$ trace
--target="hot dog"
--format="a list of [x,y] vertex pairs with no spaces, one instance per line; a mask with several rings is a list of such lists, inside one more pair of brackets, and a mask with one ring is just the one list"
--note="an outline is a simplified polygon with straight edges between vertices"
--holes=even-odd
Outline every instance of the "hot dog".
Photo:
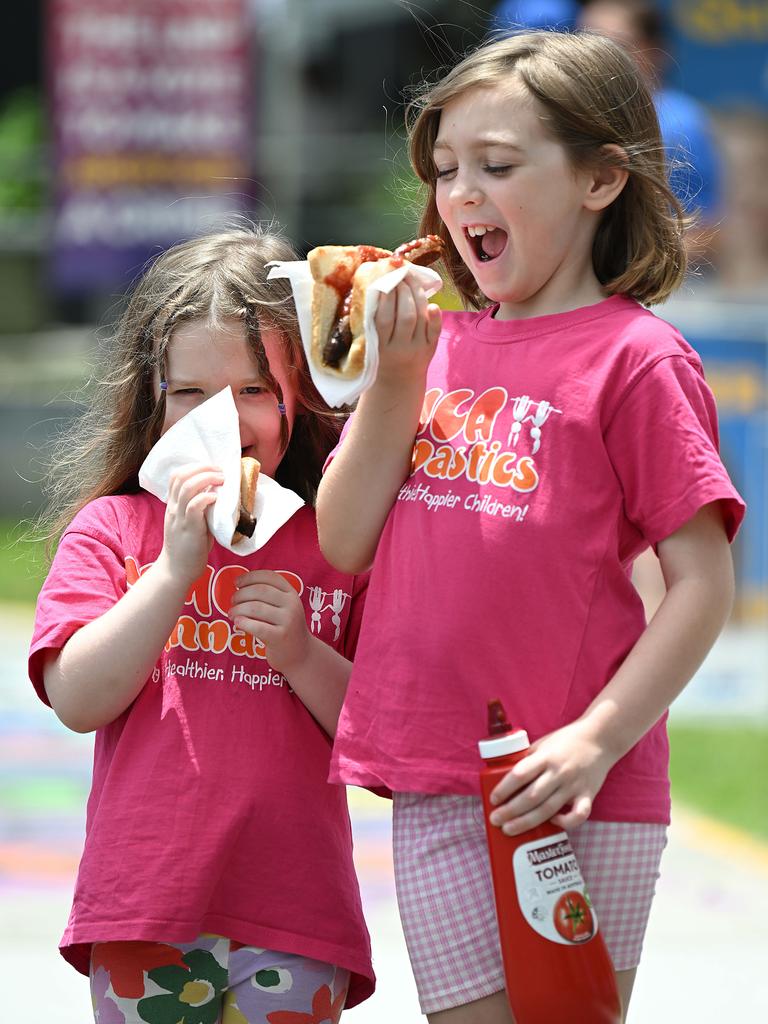
[[253,535],[256,526],[255,503],[257,483],[261,465],[257,459],[248,456],[241,458],[240,505],[240,513],[236,528],[233,534],[231,544],[236,544],[244,539]]
[[311,359],[323,370],[343,378],[354,378],[362,372],[365,359],[365,338],[363,326],[366,290],[373,281],[408,262],[427,265],[439,259],[444,249],[444,242],[437,235],[429,235],[404,244],[391,251],[368,245],[350,246],[321,246],[309,251],[307,258],[313,281]]

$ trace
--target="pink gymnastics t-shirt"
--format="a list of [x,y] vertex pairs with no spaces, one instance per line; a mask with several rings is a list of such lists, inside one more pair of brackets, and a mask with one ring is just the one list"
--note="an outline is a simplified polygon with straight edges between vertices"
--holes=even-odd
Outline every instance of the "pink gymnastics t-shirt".
[[[214,543],[205,572],[190,591],[178,623],[142,692],[118,719],[96,732],[93,783],[87,811],[86,837],[69,924],[61,941],[62,953],[78,970],[88,973],[91,942],[113,940],[192,941],[201,933],[216,933],[244,944],[298,954],[347,968],[353,973],[347,1006],[356,1004],[374,991],[370,949],[352,857],[352,840],[344,788],[327,783],[331,743],[282,676],[271,668],[255,638],[235,630],[227,614],[235,579],[246,570],[268,568],[281,572],[300,594],[312,633],[349,658],[355,649],[367,578],[343,575],[330,567],[318,550],[314,511],[305,506],[259,552],[241,559]],[[66,531],[38,602],[29,666],[38,695],[47,702],[42,676],[44,651],[61,648],[75,631],[109,609],[160,553],[165,506],[153,496],[142,494],[98,499],[84,509]]]
[[[424,408],[414,448],[414,470],[401,489],[383,530],[371,575],[364,623],[335,743],[331,778],[361,785],[388,785],[392,790],[440,793],[478,793],[478,740],[485,735],[487,700],[501,698],[512,722],[526,729],[533,741],[578,717],[615,673],[645,627],[643,607],[629,576],[634,558],[684,525],[704,504],[720,500],[728,536],[733,537],[745,509],[718,455],[715,405],[696,354],[674,328],[628,298],[618,296],[572,312],[519,321],[496,321],[492,312],[446,314],[438,349],[429,369]],[[669,815],[668,748],[664,718],[611,770],[593,806],[594,819],[663,822]]]

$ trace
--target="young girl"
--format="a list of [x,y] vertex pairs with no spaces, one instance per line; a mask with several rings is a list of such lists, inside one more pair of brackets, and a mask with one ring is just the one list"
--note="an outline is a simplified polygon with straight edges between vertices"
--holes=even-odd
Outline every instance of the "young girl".
[[[327,783],[332,737],[351,666],[366,580],[334,571],[319,553],[312,505],[323,459],[338,437],[339,421],[321,401],[309,378],[287,282],[265,283],[267,261],[295,258],[285,241],[243,228],[180,244],[159,257],[135,290],[118,330],[111,365],[99,380],[95,406],[64,446],[57,490],[64,534],[39,599],[29,664],[31,680],[65,725],[79,732],[96,730],[94,776],[72,913],[60,947],[66,959],[90,978],[97,1022],[113,1024],[197,1024],[331,1020],[372,993],[374,978],[353,863],[350,827],[343,788]],[[241,558],[213,543],[203,516],[223,478],[215,466],[191,465],[174,474],[167,506],[137,487],[137,470],[156,440],[191,409],[229,385],[236,400],[243,453],[258,457],[263,471],[308,501],[257,553]]]
[[[418,288],[403,284],[378,306],[381,366],[320,486],[318,513],[321,546],[333,565],[354,573],[372,566],[365,623],[336,737],[331,778],[351,783],[389,786],[395,792],[393,830],[398,900],[423,1010],[431,1021],[473,1024],[509,1021],[479,793],[477,740],[485,735],[487,700],[498,697],[534,740],[532,751],[497,787],[492,822],[512,836],[548,819],[569,830],[615,966],[625,1007],[631,991],[669,820],[665,711],[699,665],[729,615],[734,587],[729,546],[744,509],[718,457],[715,407],[697,356],[676,330],[643,307],[665,299],[684,275],[683,224],[667,182],[653,102],[629,57],[605,38],[549,32],[516,36],[480,47],[423,97],[411,126],[411,157],[428,195],[420,233],[439,232],[446,240],[448,277],[473,311],[441,314]],[[649,626],[629,577],[633,559],[650,544],[659,554],[668,590]]]

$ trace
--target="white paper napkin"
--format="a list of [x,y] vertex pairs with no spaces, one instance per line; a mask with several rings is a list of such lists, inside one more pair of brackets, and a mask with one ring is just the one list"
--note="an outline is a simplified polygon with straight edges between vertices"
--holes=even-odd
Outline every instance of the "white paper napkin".
[[443,282],[439,274],[431,268],[417,265],[406,261],[403,265],[378,279],[367,287],[364,317],[364,329],[366,345],[364,366],[361,375],[353,379],[341,378],[315,364],[310,357],[312,326],[311,311],[313,279],[307,261],[277,261],[271,264],[267,279],[288,278],[291,284],[299,322],[301,337],[313,381],[324,400],[333,408],[353,403],[365,389],[374,382],[378,368],[379,356],[378,349],[379,341],[374,321],[379,295],[389,293],[408,274],[416,278],[430,297],[442,288]]
[[210,531],[218,543],[237,554],[247,555],[261,548],[304,503],[298,495],[264,474],[259,473],[255,503],[256,527],[252,537],[243,539],[233,546],[231,540],[239,517],[241,452],[238,415],[231,388],[229,386],[191,411],[169,429],[152,448],[139,471],[139,485],[165,502],[168,496],[170,476],[182,467],[195,463],[221,467],[224,477],[216,502],[205,511]]

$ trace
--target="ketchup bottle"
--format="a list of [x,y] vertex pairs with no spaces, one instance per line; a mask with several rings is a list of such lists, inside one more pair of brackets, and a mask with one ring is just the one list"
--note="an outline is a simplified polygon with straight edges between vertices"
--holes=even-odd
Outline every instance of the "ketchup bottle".
[[509,770],[529,752],[529,741],[525,730],[511,728],[500,700],[488,702],[489,736],[478,743],[481,756],[486,762],[480,773],[483,804],[507,993],[516,1024],[621,1024],[621,1006],[611,961],[605,945],[567,833],[548,821],[518,836],[508,836],[488,821],[493,808],[489,795]]

